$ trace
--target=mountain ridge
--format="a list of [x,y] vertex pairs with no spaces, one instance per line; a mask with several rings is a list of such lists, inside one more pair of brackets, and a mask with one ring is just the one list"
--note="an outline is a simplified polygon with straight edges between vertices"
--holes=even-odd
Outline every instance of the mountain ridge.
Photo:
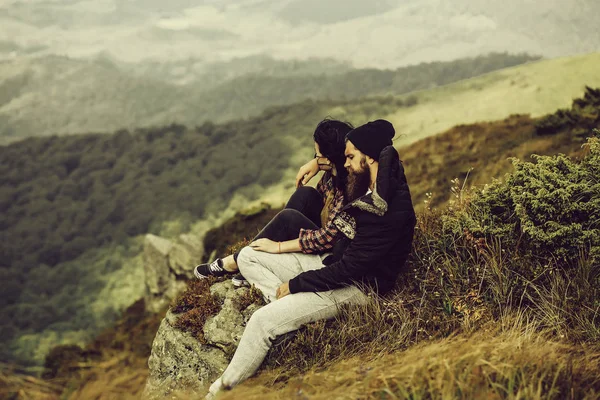
[[[75,60],[62,56],[50,56],[39,59],[30,58],[0,62],[0,75],[4,79],[0,86],[0,143],[13,141],[26,136],[88,132],[108,132],[120,129],[131,129],[170,124],[174,122],[191,126],[210,121],[217,123],[254,116],[271,106],[279,106],[316,98],[355,98],[384,93],[391,94],[445,83],[536,59],[526,55],[493,54],[488,56],[445,63],[432,63],[390,71],[368,70],[333,71],[329,74],[283,74],[279,76],[268,76],[261,73],[235,77],[208,90],[204,84],[175,85],[169,77],[165,81],[131,74],[130,70],[124,71],[108,60]],[[348,80],[354,81],[357,85],[347,85]]]

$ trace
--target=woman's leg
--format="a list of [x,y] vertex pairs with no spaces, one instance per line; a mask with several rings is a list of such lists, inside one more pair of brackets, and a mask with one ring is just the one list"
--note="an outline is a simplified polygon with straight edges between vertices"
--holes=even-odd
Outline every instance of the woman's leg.
[[285,207],[287,209],[293,209],[298,211],[304,215],[320,228],[321,226],[321,219],[320,215],[324,205],[323,199],[318,191],[311,187],[300,187],[293,193]]
[[[277,214],[257,235],[252,241],[262,238],[267,238],[274,241],[285,241],[298,238],[300,229],[308,229],[313,230],[319,228],[312,221],[300,212],[294,209],[288,209],[286,208]],[[237,258],[239,253],[233,254],[233,261],[237,264]],[[224,259],[226,263],[232,260]]]
[[[299,233],[300,229],[308,229],[313,230],[321,228],[320,214],[323,207],[323,201],[318,191],[311,187],[300,187],[293,193],[284,209],[279,213],[254,237],[252,241],[262,238],[267,238],[274,241],[285,241],[297,238]],[[225,264],[229,267],[235,265],[237,268],[237,262],[238,252],[224,259]]]

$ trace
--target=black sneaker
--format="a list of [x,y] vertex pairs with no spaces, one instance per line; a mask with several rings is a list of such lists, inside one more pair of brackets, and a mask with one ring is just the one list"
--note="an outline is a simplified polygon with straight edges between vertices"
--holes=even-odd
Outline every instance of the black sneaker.
[[222,259],[218,258],[216,260],[210,263],[201,264],[195,267],[194,271],[194,275],[199,279],[207,278],[210,276],[221,276],[225,275],[229,272],[224,269]]
[[232,282],[235,287],[238,287],[249,286],[249,282],[245,279],[241,273],[237,273],[232,279]]

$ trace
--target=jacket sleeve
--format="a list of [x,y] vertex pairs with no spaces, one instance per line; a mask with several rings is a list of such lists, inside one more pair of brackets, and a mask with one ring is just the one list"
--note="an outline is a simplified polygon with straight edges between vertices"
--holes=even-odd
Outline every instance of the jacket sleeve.
[[386,256],[398,240],[397,230],[393,221],[382,218],[368,223],[364,223],[358,226],[355,238],[351,242],[340,260],[318,270],[304,272],[289,281],[290,293],[327,291],[345,286],[364,277],[371,268],[376,268],[382,258]]

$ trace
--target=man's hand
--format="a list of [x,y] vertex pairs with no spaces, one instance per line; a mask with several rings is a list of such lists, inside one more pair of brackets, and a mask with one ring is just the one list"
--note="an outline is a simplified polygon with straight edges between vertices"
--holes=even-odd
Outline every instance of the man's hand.
[[276,295],[277,299],[280,299],[290,294],[289,285],[289,281],[284,283],[279,286],[276,292]]
[[296,188],[306,185],[319,171],[319,167],[317,159],[315,158],[305,164],[300,168],[296,177]]
[[280,243],[265,238],[261,238],[256,240],[248,245],[253,249],[259,251],[275,254],[280,253]]

